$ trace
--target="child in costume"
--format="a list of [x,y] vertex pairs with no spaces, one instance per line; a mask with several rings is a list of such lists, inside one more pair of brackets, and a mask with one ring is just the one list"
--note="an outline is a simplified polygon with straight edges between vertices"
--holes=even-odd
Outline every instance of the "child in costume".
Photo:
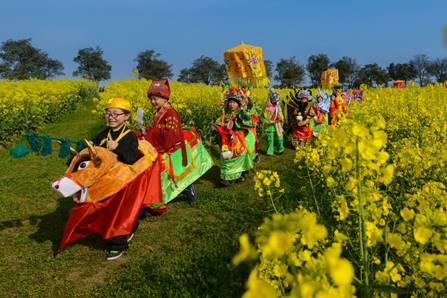
[[126,126],[126,122],[129,118],[131,109],[130,103],[122,97],[116,97],[108,101],[105,108],[105,119],[108,127],[89,142],[87,148],[76,154],[64,176],[58,179],[52,184],[53,188],[65,197],[72,196],[76,204],[71,210],[64,230],[64,234],[59,247],[59,252],[67,245],[92,233],[99,234],[102,239],[106,240],[107,252],[107,260],[113,260],[121,257],[128,248],[128,244],[138,226],[138,217],[141,207],[152,203],[161,201],[161,194],[160,179],[152,174],[157,153],[149,143],[140,143],[134,133]]
[[256,141],[256,133],[251,116],[246,111],[241,108],[241,97],[240,90],[233,86],[231,90],[227,92],[224,102],[224,113],[216,122],[215,127],[219,135],[221,143],[221,154],[220,158],[221,172],[221,185],[228,186],[233,181],[244,181],[242,174],[253,168],[253,161],[256,157],[255,145]]
[[267,136],[267,140],[268,146],[266,154],[269,155],[273,155],[275,146],[276,144],[278,154],[282,154],[284,150],[283,139],[283,131],[284,117],[281,108],[279,104],[280,96],[276,91],[272,89],[269,92],[267,103],[264,113],[264,123],[266,127],[265,130]]
[[[147,95],[156,111],[151,123],[150,127],[144,127],[142,128],[145,139],[151,143],[157,150],[160,154],[170,154],[179,149],[181,150],[181,162],[183,166],[187,166],[188,160],[184,137],[182,127],[182,122],[179,113],[173,108],[169,102],[170,94],[170,87],[168,79],[153,80],[147,92]],[[196,193],[192,184],[184,189],[183,193],[191,204],[196,201]]]
[[313,135],[318,137],[320,130],[328,124],[328,115],[329,109],[330,99],[329,95],[324,92],[319,90],[316,96],[316,103],[312,106],[311,113],[311,126],[313,130]]
[[292,131],[292,144],[294,147],[303,146],[310,143],[313,135],[313,131],[310,125],[310,112],[312,107],[311,100],[312,99],[310,91],[306,90],[302,90],[298,95],[299,102],[298,103],[298,108],[295,108],[292,113],[293,120]]
[[131,107],[130,103],[122,97],[117,97],[110,100],[107,105],[104,116],[108,127],[91,140],[95,146],[101,146],[108,149],[116,154],[118,160],[126,164],[133,164],[140,156],[138,149],[138,140],[135,134],[127,127],[125,123],[129,119]]
[[[96,136],[92,141],[94,145],[104,147],[116,154],[118,160],[126,164],[134,164],[141,156],[141,155],[138,149],[138,140],[135,134],[126,125],[126,123],[129,118],[131,109],[131,105],[128,101],[121,97],[117,97],[110,100],[106,106],[105,117],[108,127]],[[112,238],[106,241],[107,251],[107,260],[113,260],[121,257],[124,251],[128,249],[128,242],[133,236],[138,226],[138,220],[133,229],[132,234],[125,236],[120,236]]]
[[144,138],[152,144],[157,149],[162,167],[160,174],[161,178],[163,202],[164,206],[179,195],[182,194],[187,198],[190,204],[194,203],[197,198],[195,188],[192,184],[209,170],[213,165],[213,160],[203,145],[201,138],[194,128],[189,130],[183,129],[181,119],[179,114],[172,106],[169,101],[170,95],[170,85],[167,79],[153,80],[148,90],[147,95],[155,109],[156,112],[149,127],[143,127]]
[[352,94],[353,100],[360,102],[361,100],[362,102],[362,95],[363,97],[362,90],[358,89],[354,89],[352,90]]
[[338,118],[339,111],[340,109],[340,105],[338,91],[336,90],[334,90],[332,94],[330,99],[329,116],[329,123],[331,126],[335,126],[337,122]]

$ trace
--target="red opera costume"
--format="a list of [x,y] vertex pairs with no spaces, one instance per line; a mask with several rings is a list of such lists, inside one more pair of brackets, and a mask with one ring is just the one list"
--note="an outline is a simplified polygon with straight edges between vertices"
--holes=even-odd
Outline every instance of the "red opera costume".
[[184,139],[180,116],[176,110],[172,108],[170,104],[166,103],[156,114],[153,119],[150,127],[147,128],[144,138],[154,146],[159,153],[172,152],[181,147],[184,166],[186,163],[187,159]]

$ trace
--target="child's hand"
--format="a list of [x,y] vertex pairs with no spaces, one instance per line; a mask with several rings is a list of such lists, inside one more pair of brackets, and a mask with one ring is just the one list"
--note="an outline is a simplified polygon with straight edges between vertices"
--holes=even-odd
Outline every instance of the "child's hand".
[[118,146],[118,142],[111,140],[109,140],[107,144],[108,145],[108,149],[112,151],[116,149]]

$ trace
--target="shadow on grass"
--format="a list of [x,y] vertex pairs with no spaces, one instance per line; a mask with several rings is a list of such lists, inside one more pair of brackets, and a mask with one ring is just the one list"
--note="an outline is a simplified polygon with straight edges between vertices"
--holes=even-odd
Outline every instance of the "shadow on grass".
[[63,198],[59,198],[57,207],[55,211],[51,213],[41,216],[42,217],[38,224],[38,229],[35,233],[30,235],[29,238],[34,240],[40,243],[50,240],[52,243],[52,250],[54,255],[56,256],[59,243],[62,238],[66,221],[68,217],[73,204],[70,199]]
[[[217,246],[211,255],[209,249],[202,255],[193,255],[190,260],[176,260],[181,262],[183,266],[174,271],[169,267],[174,264],[169,264],[167,268],[161,268],[159,260],[151,258],[138,266],[138,275],[134,275],[135,273],[126,271],[126,276],[120,274],[118,280],[108,281],[113,283],[112,287],[114,291],[112,292],[105,291],[102,295],[112,297],[119,297],[123,293],[127,293],[131,296],[136,297],[241,297],[244,292],[244,287],[245,281],[251,269],[246,263],[238,267],[233,267],[230,263],[233,251],[225,249],[221,246]],[[166,254],[165,258],[170,258]]]
[[[12,228],[19,228],[27,225],[37,226],[38,230],[29,236],[29,238],[39,243],[47,242],[48,240],[52,242],[52,250],[54,255],[56,255],[60,240],[61,240],[63,235],[65,224],[73,204],[70,200],[61,197],[58,201],[58,208],[53,212],[48,214],[28,217],[4,221],[0,222],[0,231]],[[104,249],[104,244],[102,244],[98,236],[92,235],[81,240],[75,243],[98,249]]]
[[201,177],[200,180],[205,180],[212,183],[213,184],[215,188],[221,187],[220,182],[220,167],[215,164],[212,168],[207,171],[206,174]]

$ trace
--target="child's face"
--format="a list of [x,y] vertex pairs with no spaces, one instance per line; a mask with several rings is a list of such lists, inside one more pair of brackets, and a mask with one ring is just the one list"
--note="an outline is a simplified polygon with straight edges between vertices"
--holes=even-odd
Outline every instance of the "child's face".
[[159,110],[168,100],[164,98],[156,96],[151,96],[151,98],[150,99],[153,106],[156,110]]
[[236,101],[232,100],[231,100],[228,102],[228,106],[231,111],[236,111],[238,109],[239,105]]
[[108,126],[113,129],[121,127],[124,123],[129,118],[129,114],[126,114],[122,109],[116,108],[107,108],[105,114],[105,119],[107,123]]

